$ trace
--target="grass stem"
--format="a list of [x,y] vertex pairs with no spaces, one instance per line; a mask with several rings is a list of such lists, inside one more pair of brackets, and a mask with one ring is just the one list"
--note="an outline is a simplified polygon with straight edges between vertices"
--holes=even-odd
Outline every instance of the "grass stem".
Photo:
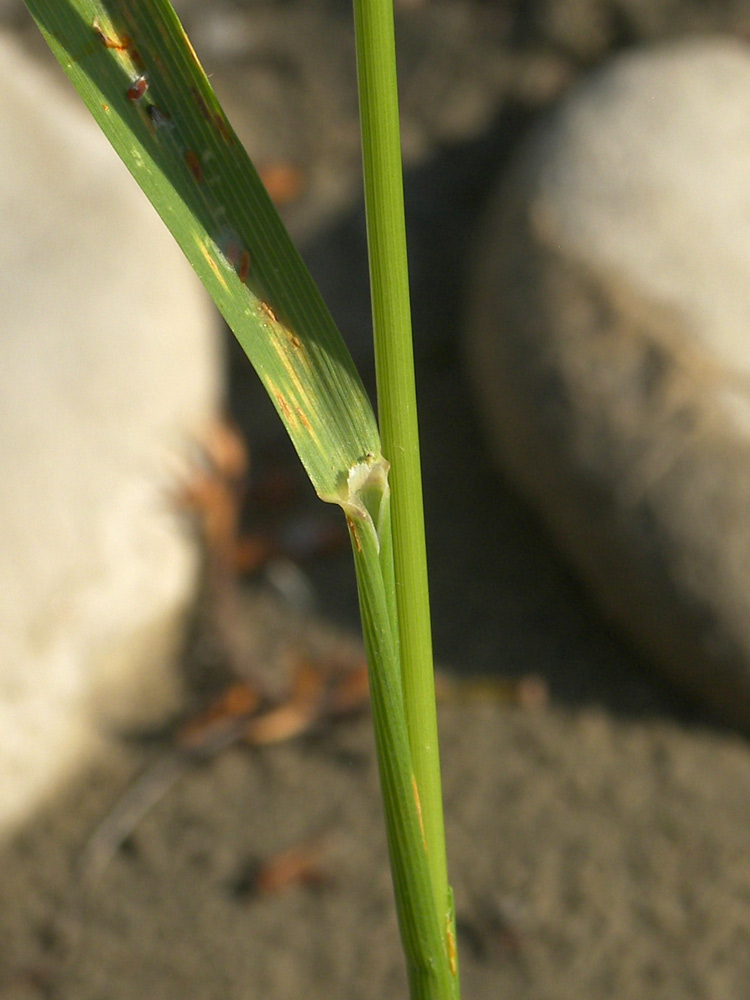
[[448,950],[453,950],[452,906],[448,884],[439,758],[416,395],[409,292],[392,0],[354,0],[362,143],[379,418],[384,455],[391,465],[393,551],[403,698],[412,764],[419,796],[434,901],[441,923],[447,920]]

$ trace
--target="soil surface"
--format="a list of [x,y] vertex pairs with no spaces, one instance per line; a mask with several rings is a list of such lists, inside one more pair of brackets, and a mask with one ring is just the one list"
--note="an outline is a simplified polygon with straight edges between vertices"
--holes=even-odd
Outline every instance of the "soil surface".
[[[436,656],[458,677],[490,677],[499,683],[445,701],[440,716],[451,877],[456,893],[464,997],[524,1000],[745,1000],[750,973],[750,750],[744,737],[719,726],[661,682],[633,650],[601,620],[532,515],[492,467],[477,428],[460,363],[461,318],[471,263],[472,235],[485,198],[518,138],[583,73],[624,47],[690,34],[721,31],[750,36],[748,3],[699,0],[403,0],[398,7],[410,239]],[[97,873],[85,865],[92,832],[141,771],[165,755],[167,739],[113,734],[89,768],[0,850],[0,997],[69,1000],[250,1000],[379,998],[405,996],[405,975],[396,930],[369,720],[366,715],[324,726],[298,740],[254,750],[233,746],[188,769],[143,817]],[[281,0],[229,5],[194,1],[180,6],[199,52],[232,106],[237,105],[261,160],[294,164],[303,174],[307,191],[284,211],[371,386],[364,230],[358,178],[356,106],[349,6],[341,0]],[[241,621],[248,667],[285,670],[291,651],[312,649],[319,658],[357,655],[357,608],[349,555],[344,551],[297,565],[277,560],[243,588]],[[280,469],[296,477],[293,456],[240,353],[228,342],[232,409],[250,441],[257,481]],[[256,892],[258,866],[278,852],[303,846],[313,860],[311,876],[265,896]],[[321,511],[305,485],[281,524],[289,532],[338,514]],[[523,708],[511,679],[541,677],[550,692],[546,704]],[[25,31],[22,17],[11,4],[5,15]],[[251,505],[247,527],[266,528]],[[315,602],[312,610],[300,611],[300,590]]]

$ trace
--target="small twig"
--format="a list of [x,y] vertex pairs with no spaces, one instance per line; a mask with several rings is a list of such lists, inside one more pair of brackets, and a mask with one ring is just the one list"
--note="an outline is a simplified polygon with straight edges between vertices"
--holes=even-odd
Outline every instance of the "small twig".
[[98,824],[90,836],[80,857],[78,864],[80,883],[88,887],[98,880],[119,849],[147,814],[168,792],[185,772],[190,764],[190,759],[182,752],[171,752],[158,759],[135,780],[118,799],[115,805]]
[[[238,696],[240,685],[235,685],[204,716],[191,721],[178,732],[176,746],[150,764],[119,798],[114,806],[98,824],[88,839],[79,861],[79,877],[82,883],[90,886],[98,879],[124,842],[134,831],[151,809],[164,798],[184,774],[197,762],[209,759],[245,737],[247,727],[257,709],[258,699],[250,697],[244,703]],[[248,707],[243,711],[230,712],[234,702],[237,707],[244,704]],[[225,710],[221,715],[217,712],[218,707]]]

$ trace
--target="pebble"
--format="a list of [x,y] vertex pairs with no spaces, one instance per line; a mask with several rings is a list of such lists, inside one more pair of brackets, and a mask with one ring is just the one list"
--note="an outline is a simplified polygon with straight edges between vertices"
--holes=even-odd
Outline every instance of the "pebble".
[[197,547],[180,521],[173,498],[190,464],[190,453],[217,411],[221,378],[216,322],[206,297],[175,244],[47,53],[44,65],[29,56],[14,37],[0,32],[0,345],[0,465],[3,471],[0,517],[0,830],[19,822],[85,762],[101,732],[159,712],[176,694],[171,664],[196,585]]
[[740,41],[714,37],[621,54],[585,80],[533,132],[505,174],[487,212],[479,244],[466,333],[466,355],[481,419],[499,464],[538,510],[603,609],[680,689],[729,723],[750,727],[750,135],[750,49]]

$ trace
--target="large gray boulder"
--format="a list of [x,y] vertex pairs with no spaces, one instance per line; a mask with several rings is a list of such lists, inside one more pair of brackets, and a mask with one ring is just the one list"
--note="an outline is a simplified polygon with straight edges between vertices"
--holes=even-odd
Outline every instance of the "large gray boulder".
[[484,423],[499,462],[538,509],[606,612],[622,626],[677,685],[730,722],[750,727],[750,50],[740,42],[715,38],[625,54],[589,78],[536,130],[502,181],[481,237],[466,341],[468,361]]
[[0,34],[0,469],[0,830],[19,820],[90,754],[104,730],[167,706],[176,686],[170,666],[196,583],[197,547],[177,513],[175,497],[217,408],[220,390],[220,360],[213,311],[178,249],[61,74],[43,71],[10,36]]

